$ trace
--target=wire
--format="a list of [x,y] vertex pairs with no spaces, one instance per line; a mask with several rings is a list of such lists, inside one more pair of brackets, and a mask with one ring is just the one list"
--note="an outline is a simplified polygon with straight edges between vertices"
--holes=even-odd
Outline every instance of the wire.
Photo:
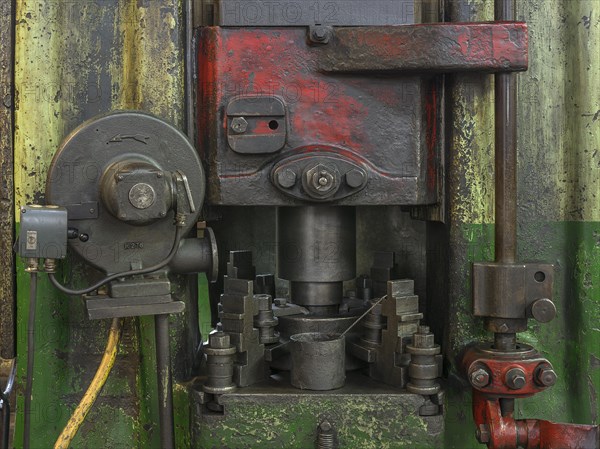
[[16,361],[13,361],[11,369],[7,383],[5,387],[4,391],[0,391],[0,405],[2,409],[3,417],[2,444],[2,449],[9,449],[10,425],[10,416],[11,412],[10,403],[10,397],[12,390],[13,385],[16,374]]
[[54,445],[54,449],[68,449],[72,441],[85,419],[87,415],[100,393],[115,363],[121,331],[122,323],[121,318],[114,318],[112,322],[105,351],[97,371],[90,385]]
[[387,298],[387,295],[384,295],[384,296],[380,298],[375,302],[358,318],[340,335],[340,339],[342,337],[348,332],[357,324],[370,312],[380,303],[386,298]]
[[28,325],[27,330],[28,334],[27,339],[27,355],[26,378],[26,382],[24,402],[24,416],[23,439],[23,445],[24,449],[29,449],[30,445],[31,406],[34,362],[35,338],[35,320],[37,289],[37,272],[30,272],[30,289],[29,308]]
[[48,273],[49,279],[53,286],[65,294],[75,296],[84,295],[98,289],[99,288],[109,282],[122,277],[140,275],[151,273],[161,269],[170,263],[177,253],[182,236],[182,228],[178,226],[176,229],[175,237],[173,246],[169,254],[164,260],[153,266],[144,269],[132,270],[111,275],[91,286],[80,290],[74,290],[64,286],[57,280],[54,273]]

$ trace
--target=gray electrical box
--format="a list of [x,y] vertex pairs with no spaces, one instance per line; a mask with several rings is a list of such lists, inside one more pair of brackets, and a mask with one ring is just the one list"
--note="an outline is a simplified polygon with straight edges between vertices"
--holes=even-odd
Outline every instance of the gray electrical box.
[[67,211],[65,207],[51,206],[27,205],[20,208],[21,215],[20,230],[17,251],[20,257],[27,258],[61,259],[66,256],[67,248]]

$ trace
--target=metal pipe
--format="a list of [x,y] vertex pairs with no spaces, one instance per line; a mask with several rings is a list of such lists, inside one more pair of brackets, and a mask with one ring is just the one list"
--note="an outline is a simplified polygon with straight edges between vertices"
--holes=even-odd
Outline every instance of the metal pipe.
[[193,6],[194,0],[186,0],[184,7],[185,33],[185,43],[184,47],[185,51],[185,105],[186,133],[191,142],[195,144],[194,101],[195,97],[193,83],[194,85],[195,62],[194,51],[194,42],[193,19],[194,10]]
[[27,342],[27,353],[26,380],[24,402],[24,415],[23,438],[23,449],[29,449],[30,445],[31,425],[31,407],[33,380],[35,345],[35,319],[36,309],[37,287],[37,272],[33,271],[30,274],[30,288],[29,311],[27,331],[28,335]]
[[173,401],[172,390],[172,377],[170,355],[169,328],[169,315],[155,315],[155,333],[157,376],[157,382],[159,403],[160,445],[161,449],[175,449],[174,434]]
[[[517,95],[516,76],[511,73],[497,73],[495,77],[495,260],[499,263],[515,263],[517,254],[517,150]],[[515,21],[515,0],[495,0],[495,21]],[[495,333],[495,348],[502,350],[512,350],[516,348],[516,335],[512,333]],[[510,301],[512,298],[501,298],[502,301]]]

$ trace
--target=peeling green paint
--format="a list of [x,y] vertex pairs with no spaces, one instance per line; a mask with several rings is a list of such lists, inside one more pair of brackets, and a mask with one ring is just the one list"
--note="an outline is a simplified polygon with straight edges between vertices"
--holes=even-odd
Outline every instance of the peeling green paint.
[[[534,345],[553,362],[560,378],[554,389],[518,403],[518,416],[584,423],[598,423],[600,376],[599,300],[600,296],[600,175],[600,93],[600,13],[596,0],[531,0],[518,2],[518,16],[530,23],[530,70],[519,75],[519,241],[521,258],[555,262],[558,271],[555,298],[559,312],[557,320],[547,325],[532,324],[520,338]],[[81,122],[99,113],[128,108],[143,109],[182,127],[183,89],[182,2],[174,0],[151,1],[121,0],[90,2],[23,0],[17,2],[15,62],[15,156],[14,173],[16,205],[42,201],[46,171],[60,141]],[[469,389],[456,373],[456,359],[464,344],[486,337],[481,321],[471,317],[470,262],[493,258],[493,84],[490,75],[451,76],[453,115],[448,164],[449,246],[448,289],[444,293],[448,314],[443,340],[448,372],[445,448],[481,447],[474,440]],[[55,439],[92,376],[105,343],[107,323],[87,321],[80,300],[58,295],[41,275],[34,394],[33,447],[48,447]],[[116,367],[89,418],[73,447],[158,447],[152,320],[128,320]],[[315,440],[306,436],[315,429],[314,403],[284,410],[256,403],[236,419],[235,425],[216,427],[189,437],[189,399],[185,384],[175,384],[177,447],[224,447],[242,442],[252,448],[263,442],[279,442],[279,447],[313,447]],[[437,443],[421,441],[423,422],[407,420],[408,432],[400,418],[385,425],[374,417],[387,404],[382,400],[376,407],[360,402],[353,403],[354,421],[344,425],[344,448],[440,447]],[[17,268],[17,335],[19,360],[25,359],[27,296],[28,279],[21,264]],[[450,4],[464,4],[463,20],[492,20],[493,0],[467,0]],[[79,285],[86,283],[91,271],[74,261],[62,274]],[[16,447],[21,447],[22,414],[18,416]],[[174,335],[186,325],[182,318],[174,318]],[[257,422],[270,422],[273,428],[260,432]],[[200,312],[204,327],[208,323],[205,303]],[[18,365],[21,394],[24,365]]]
[[[125,0],[91,2],[22,0],[17,2],[15,40],[15,157],[14,172],[16,204],[43,202],[46,173],[53,156],[63,138],[82,122],[96,115],[118,109],[133,108],[150,112],[180,127],[183,122],[183,82],[184,78],[182,12],[180,1],[144,2]],[[93,376],[105,345],[108,322],[90,322],[84,315],[82,300],[59,295],[41,274],[37,314],[36,367],[34,382],[34,417],[32,421],[32,447],[47,447],[52,445]],[[83,448],[158,447],[157,416],[155,408],[156,376],[150,327],[128,319],[117,362],[101,395],[72,445]],[[25,361],[28,278],[20,263],[17,267],[17,300],[18,358]],[[86,285],[94,271],[77,261],[61,263],[63,279],[76,285]],[[15,445],[21,448],[22,404],[20,400]],[[19,390],[22,394],[25,363],[19,365]],[[182,326],[183,317],[174,318],[175,326]],[[178,347],[182,341],[174,340],[174,345]]]
[[441,447],[441,433],[427,430],[439,429],[439,417],[423,418],[415,414],[415,402],[406,395],[379,395],[349,396],[344,395],[332,396],[296,395],[292,398],[265,396],[259,398],[243,397],[226,399],[225,415],[196,415],[193,447],[204,449],[238,449],[269,448],[304,449],[316,447],[318,424],[326,418],[335,430],[340,448],[379,449],[412,449]]

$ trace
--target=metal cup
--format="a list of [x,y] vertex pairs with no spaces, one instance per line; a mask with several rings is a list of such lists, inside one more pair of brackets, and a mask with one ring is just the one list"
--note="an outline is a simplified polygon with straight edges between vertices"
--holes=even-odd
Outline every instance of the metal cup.
[[291,383],[295,388],[322,391],[340,388],[345,384],[345,338],[337,334],[315,333],[302,333],[291,336]]

